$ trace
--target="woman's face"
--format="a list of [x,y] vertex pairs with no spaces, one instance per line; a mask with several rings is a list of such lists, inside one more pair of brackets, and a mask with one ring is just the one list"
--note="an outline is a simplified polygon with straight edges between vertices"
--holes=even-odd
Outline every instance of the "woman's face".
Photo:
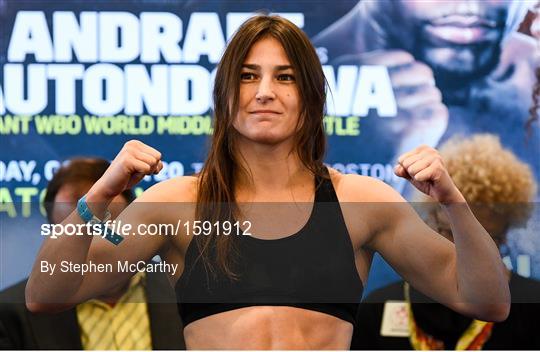
[[280,42],[270,36],[256,42],[251,48],[245,60],[241,71],[240,86],[239,111],[233,123],[241,138],[261,144],[275,145],[287,141],[291,141],[295,133],[299,116],[301,103],[293,69],[285,52]]

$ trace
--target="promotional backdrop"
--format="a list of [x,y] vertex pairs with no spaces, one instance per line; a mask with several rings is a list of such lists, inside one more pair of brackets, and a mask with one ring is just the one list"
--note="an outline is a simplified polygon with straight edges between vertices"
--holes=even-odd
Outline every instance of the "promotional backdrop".
[[[161,150],[165,166],[161,174],[147,177],[139,184],[138,192],[164,179],[196,173],[204,160],[208,138],[212,131],[212,88],[215,69],[228,39],[242,22],[260,10],[281,14],[303,29],[316,46],[329,86],[325,127],[329,142],[326,163],[342,172],[372,176],[387,182],[408,198],[412,197],[411,189],[393,174],[393,165],[400,154],[422,144],[437,146],[452,136],[486,132],[499,135],[502,143],[530,165],[537,179],[540,175],[540,136],[537,122],[527,129],[535,67],[538,63],[539,47],[532,37],[516,32],[532,1],[484,1],[468,11],[476,11],[482,29],[468,32],[454,29],[445,21],[460,6],[443,6],[435,2],[391,1],[184,1],[150,0],[93,1],[0,1],[0,290],[28,275],[41,240],[39,227],[45,220],[39,202],[48,181],[62,162],[74,156],[98,156],[111,160],[127,140],[138,139]],[[540,250],[538,208],[526,228],[513,231],[505,248],[505,262],[522,275],[540,278]],[[367,291],[396,279],[396,275],[380,258],[376,258]],[[430,106],[415,102],[425,84],[435,86],[443,100]],[[456,44],[442,49],[437,41],[441,36]]]

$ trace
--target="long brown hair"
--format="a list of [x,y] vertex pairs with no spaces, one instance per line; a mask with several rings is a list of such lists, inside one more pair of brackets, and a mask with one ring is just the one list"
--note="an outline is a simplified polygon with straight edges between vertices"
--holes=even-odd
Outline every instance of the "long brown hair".
[[[272,37],[280,42],[294,70],[301,103],[301,109],[295,137],[294,151],[307,169],[315,175],[323,177],[323,161],[326,144],[323,122],[326,94],[326,82],[318,56],[308,37],[290,21],[278,16],[258,15],[245,22],[230,40],[218,66],[213,94],[214,104],[214,130],[208,155],[204,165],[199,175],[196,214],[197,219],[212,221],[232,221],[239,212],[235,197],[235,176],[240,172],[249,177],[250,173],[239,161],[239,156],[235,148],[235,137],[236,131],[233,127],[233,121],[239,109],[240,76],[243,63],[252,45],[263,38]],[[208,236],[198,236],[196,239],[200,255],[207,269],[216,274],[216,269],[231,279],[236,278],[233,266],[236,257],[235,236],[218,236],[213,234]]]

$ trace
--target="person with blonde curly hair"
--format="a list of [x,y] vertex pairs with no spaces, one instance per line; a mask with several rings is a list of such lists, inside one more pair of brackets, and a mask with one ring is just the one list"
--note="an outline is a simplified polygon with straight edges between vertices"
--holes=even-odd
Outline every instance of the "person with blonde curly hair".
[[[540,338],[533,323],[540,313],[538,302],[540,295],[540,282],[520,276],[507,270],[512,300],[510,315],[504,323],[488,323],[466,317],[432,301],[407,283],[401,281],[376,290],[365,299],[358,312],[358,325],[353,336],[352,349],[532,349],[540,349]],[[502,146],[498,137],[490,134],[479,134],[465,138],[457,136],[446,142],[439,150],[447,169],[455,184],[471,206],[473,213],[499,246],[505,243],[506,235],[511,228],[524,226],[531,214],[531,204],[536,193],[537,186],[530,167],[519,159],[510,151]],[[445,215],[434,201],[427,196],[417,195],[416,199],[426,215],[426,222],[447,239],[453,240],[451,227]],[[400,319],[394,313],[400,309],[407,317]]]

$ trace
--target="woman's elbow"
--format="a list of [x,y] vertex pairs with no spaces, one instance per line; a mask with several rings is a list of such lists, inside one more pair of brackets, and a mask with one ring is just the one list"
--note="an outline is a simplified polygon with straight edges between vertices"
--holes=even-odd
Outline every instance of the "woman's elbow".
[[489,303],[472,304],[472,301],[469,306],[472,313],[476,319],[493,322],[501,322],[507,319],[510,313],[511,305],[511,296],[508,283],[505,279],[499,288],[492,291],[496,291],[496,293],[484,297],[484,300],[489,301]]
[[73,305],[71,304],[55,302],[55,300],[42,298],[39,294],[39,289],[35,289],[30,282],[28,282],[25,289],[25,303],[27,310],[33,313],[55,313],[70,309]]
[[38,313],[42,312],[42,304],[39,304],[37,299],[36,298],[35,290],[32,287],[32,282],[31,284],[32,279],[31,278],[26,282],[25,291],[25,303],[26,307],[30,312],[34,313]]
[[58,313],[66,310],[72,308],[72,305],[63,304],[57,303],[45,303],[29,302],[27,301],[25,302],[27,310],[34,314],[47,313]]
[[47,311],[45,305],[30,301],[27,299],[25,302],[27,310],[31,312],[32,313],[46,313]]
[[511,308],[511,304],[509,303],[505,303],[503,304],[497,304],[495,308],[490,313],[490,321],[496,322],[500,322],[505,321],[508,317],[510,313]]
[[25,303],[27,310],[33,313],[44,313],[48,312],[48,305],[41,303],[41,301],[38,297],[36,290],[32,287],[31,280],[28,280],[25,289]]
[[511,307],[510,303],[495,303],[493,304],[484,305],[475,307],[476,308],[473,314],[475,318],[483,321],[494,322],[502,322],[506,320],[509,316]]

